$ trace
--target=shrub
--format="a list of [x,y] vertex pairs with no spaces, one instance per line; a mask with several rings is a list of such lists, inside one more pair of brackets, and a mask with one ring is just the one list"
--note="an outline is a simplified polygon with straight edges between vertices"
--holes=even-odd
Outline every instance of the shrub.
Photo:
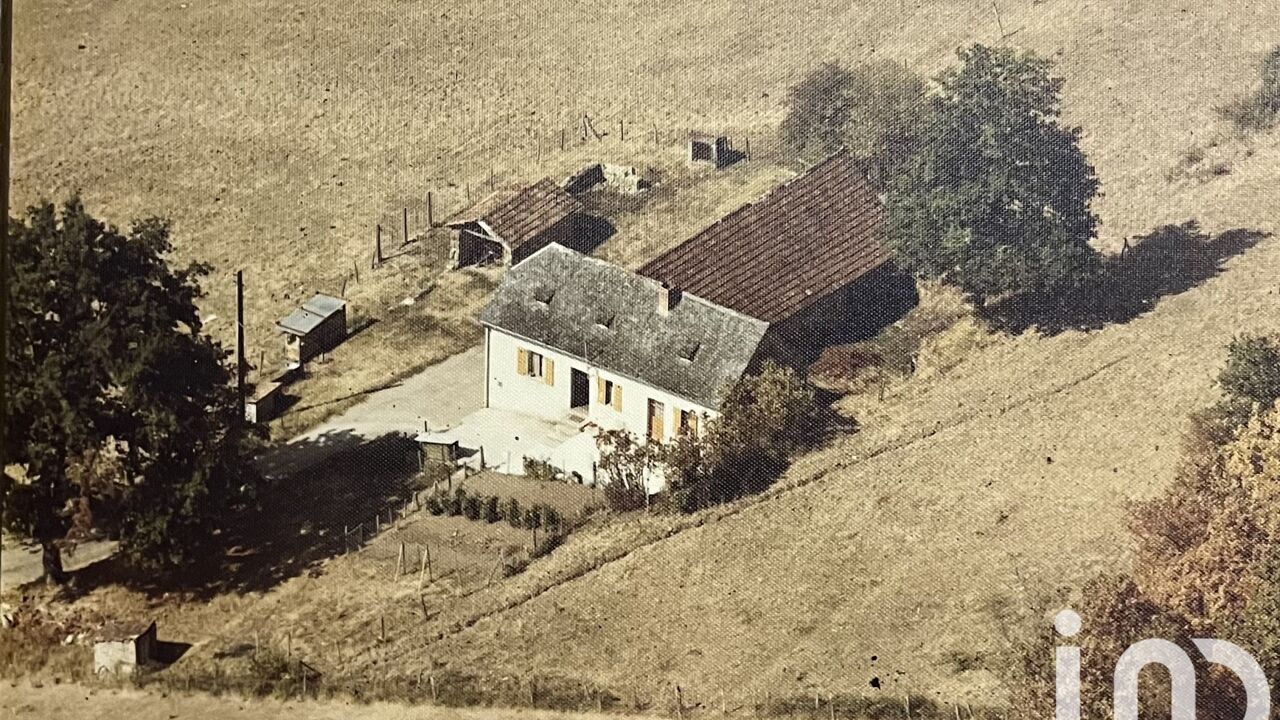
[[489,496],[484,499],[483,517],[486,522],[491,523],[496,523],[501,517],[499,505],[499,498],[495,496]]
[[469,495],[463,499],[463,512],[466,518],[473,520],[479,520],[482,513],[482,500],[479,496]]
[[1275,126],[1280,115],[1280,46],[1275,46],[1265,56],[1259,68],[1260,85],[1257,91],[1236,99],[1218,108],[1218,114],[1235,125],[1242,132],[1265,130]]
[[560,471],[548,462],[535,458],[525,457],[523,462],[524,474],[528,479],[540,482],[546,482],[555,481],[559,475]]
[[439,496],[433,494],[426,497],[425,506],[428,512],[432,515],[441,515],[445,510],[444,504]]
[[817,442],[821,434],[821,418],[812,388],[792,370],[769,361],[763,364],[758,374],[745,376],[730,388],[721,406],[721,414],[708,423],[706,432],[699,438],[681,438],[665,447],[662,458],[673,503],[678,510],[689,511],[763,489],[785,467],[791,453]]
[[658,461],[658,446],[640,442],[633,434],[624,430],[609,430],[601,433],[597,438],[597,445],[600,451],[599,468],[609,480],[602,490],[607,506],[616,511],[628,511],[646,507],[648,503],[645,479]]
[[454,516],[461,515],[463,511],[465,492],[460,488],[452,495],[447,497],[444,502],[446,515]]
[[546,529],[549,534],[558,534],[560,529],[560,523],[561,519],[558,512],[552,507],[548,505],[541,505],[537,508],[539,515],[539,523],[542,528]]
[[1260,73],[1261,79],[1261,86],[1259,92],[1259,104],[1273,113],[1280,113],[1280,44],[1273,47],[1265,57],[1261,65]]
[[506,501],[503,514],[506,520],[512,527],[518,528],[522,526],[523,520],[523,516],[520,505],[517,499],[510,498]]
[[1228,346],[1228,358],[1225,366],[1218,376],[1218,383],[1228,400],[1261,405],[1268,408],[1280,398],[1280,339],[1246,334],[1233,339]]
[[534,530],[540,527],[540,522],[541,518],[536,508],[531,507],[524,510],[522,520],[522,526],[526,529]]

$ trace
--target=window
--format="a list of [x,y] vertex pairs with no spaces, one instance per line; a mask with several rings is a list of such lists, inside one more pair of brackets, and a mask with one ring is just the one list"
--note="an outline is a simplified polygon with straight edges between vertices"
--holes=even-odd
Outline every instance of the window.
[[517,374],[543,380],[546,385],[554,385],[554,362],[539,353],[521,348],[517,350]]
[[543,377],[544,373],[544,359],[542,355],[537,352],[526,352],[526,370],[525,374],[532,377],[539,378]]
[[597,379],[597,402],[601,405],[612,406],[615,411],[622,411],[622,387],[612,381],[599,376]]
[[677,431],[682,435],[693,437],[697,437],[698,427],[698,416],[696,412],[688,410],[676,409],[676,415]]
[[651,441],[660,443],[665,439],[664,416],[664,404],[651,398],[648,402],[648,436]]

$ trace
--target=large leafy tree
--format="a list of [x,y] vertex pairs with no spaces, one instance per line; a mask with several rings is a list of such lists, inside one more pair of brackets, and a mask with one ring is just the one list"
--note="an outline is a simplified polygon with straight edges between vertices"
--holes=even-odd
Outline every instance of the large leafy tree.
[[992,297],[1015,293],[1042,292],[1067,286],[1092,271],[1097,257],[1089,245],[1097,223],[1089,205],[1099,187],[1092,167],[1078,145],[1080,130],[1060,123],[1060,92],[1063,81],[1050,75],[1050,62],[1031,54],[977,45],[959,52],[960,66],[939,76],[930,118],[912,154],[891,182],[889,242],[903,262],[922,275],[943,278],[966,290],[980,305]]
[[246,458],[249,438],[238,415],[225,350],[203,333],[195,302],[202,295],[199,281],[210,269],[199,264],[173,269],[165,260],[171,249],[169,227],[160,219],[142,220],[125,232],[92,218],[76,197],[59,209],[47,203],[10,222],[11,277],[7,278],[8,381],[4,439],[7,463],[2,486],[6,529],[34,539],[43,547],[45,576],[53,582],[62,581],[61,550],[93,530],[119,536],[124,556],[141,566],[154,568],[182,563],[209,538],[224,512],[252,491],[254,474]]
[[908,155],[924,124],[929,110],[925,81],[903,65],[889,61],[878,61],[858,65],[850,69],[831,63],[818,66],[788,90],[788,112],[780,128],[782,143],[793,156],[813,163],[844,147],[863,160],[882,177],[887,174]]

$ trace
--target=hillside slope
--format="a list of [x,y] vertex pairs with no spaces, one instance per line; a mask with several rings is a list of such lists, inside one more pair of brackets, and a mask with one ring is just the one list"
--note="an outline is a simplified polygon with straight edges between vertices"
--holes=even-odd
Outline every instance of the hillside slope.
[[[727,131],[767,156],[787,86],[821,61],[892,57],[929,74],[952,61],[953,49],[969,42],[998,42],[1001,28],[988,0],[807,0],[797,3],[686,0],[658,3],[507,2],[503,0],[371,1],[302,6],[288,0],[246,0],[209,4],[145,0],[123,3],[34,0],[15,7],[13,169],[15,206],[80,188],[94,210],[121,224],[144,212],[173,218],[180,257],[214,263],[206,314],[221,317],[210,330],[229,341],[233,271],[247,269],[250,346],[276,353],[271,322],[287,313],[305,292],[346,290],[365,311],[418,293],[439,268],[440,247],[418,248],[377,274],[367,272],[376,222],[398,237],[401,207],[434,190],[438,217],[457,210],[495,174],[500,181],[561,173],[590,158],[644,162],[657,129],[663,153],[676,157],[688,129]],[[1259,186],[1242,197],[1236,178],[1169,187],[1164,177],[1184,149],[1213,135],[1211,107],[1246,88],[1280,11],[1263,0],[1084,3],[1077,0],[1006,0],[998,5],[1007,41],[1052,56],[1067,79],[1067,115],[1087,128],[1086,146],[1100,170],[1107,196],[1100,203],[1105,245],[1119,247],[1122,237],[1192,213],[1211,224],[1248,222],[1235,209],[1274,214],[1279,200]],[[607,137],[583,146],[575,137],[584,112]],[[353,265],[365,265],[361,283],[352,278]]]
[[[435,661],[460,669],[549,673],[649,691],[679,682],[693,698],[863,690],[877,676],[887,692],[920,691],[981,702],[1000,693],[992,662],[1007,626],[1044,593],[1068,594],[1092,573],[1124,563],[1123,507],[1169,481],[1186,413],[1208,401],[1223,346],[1234,332],[1280,328],[1280,240],[1269,238],[1229,263],[1220,276],[1159,302],[1144,316],[1097,331],[1003,339],[941,378],[909,388],[865,420],[867,431],[800,460],[782,484],[805,484],[704,520],[545,591],[533,587],[591,542],[616,549],[672,520],[648,519],[575,541],[524,576],[449,607],[418,635],[396,637],[386,651],[407,669]],[[424,178],[483,177],[490,156],[501,169],[531,155],[525,116],[560,127],[587,111],[604,120],[764,131],[778,121],[785,85],[820,60],[891,56],[929,73],[949,63],[955,46],[1000,38],[990,1],[741,3],[724,0],[655,4],[508,3],[495,0],[410,4],[380,0],[299,11],[281,0],[189,7],[151,1],[107,8],[45,1],[20,7],[15,99],[15,177],[24,194],[79,184],[121,218],[146,207],[172,213],[188,232],[182,254],[226,264],[267,240],[279,250],[253,255],[278,292],[330,272],[328,258],[365,252],[367,217]],[[1209,231],[1280,232],[1280,132],[1234,139],[1211,108],[1249,88],[1256,63],[1280,26],[1280,6],[1267,2],[1005,0],[999,4],[1008,42],[1052,56],[1068,82],[1064,101],[1103,182],[1101,247],[1112,249],[1165,223],[1196,219]],[[1192,145],[1223,169],[1199,175],[1179,163]],[[127,24],[124,16],[155,11],[155,25]],[[90,126],[68,109],[96,107]],[[277,295],[259,302],[275,311],[288,304]],[[229,297],[218,284],[214,308]]]

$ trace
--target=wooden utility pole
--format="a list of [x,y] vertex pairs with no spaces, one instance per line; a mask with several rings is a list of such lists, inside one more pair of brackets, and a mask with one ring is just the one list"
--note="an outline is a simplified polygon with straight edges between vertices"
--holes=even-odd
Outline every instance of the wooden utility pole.
[[[11,0],[0,0],[0,281],[7,286],[10,278],[9,247],[8,239],[10,160],[10,94],[12,51],[12,18],[13,6]],[[3,291],[0,295],[0,347],[0,388],[8,388],[8,342],[9,330],[8,293]],[[0,392],[0,416],[8,417],[8,392]],[[0,466],[7,466],[9,462],[5,444],[0,443]],[[8,502],[0,504],[0,525],[4,519],[3,514]],[[0,559],[0,573],[2,573],[2,559]]]
[[243,270],[238,270],[235,277],[236,289],[236,371],[237,393],[239,404],[239,418],[242,423],[246,417],[247,403],[245,382],[246,378],[245,340],[244,319],[244,295]]

